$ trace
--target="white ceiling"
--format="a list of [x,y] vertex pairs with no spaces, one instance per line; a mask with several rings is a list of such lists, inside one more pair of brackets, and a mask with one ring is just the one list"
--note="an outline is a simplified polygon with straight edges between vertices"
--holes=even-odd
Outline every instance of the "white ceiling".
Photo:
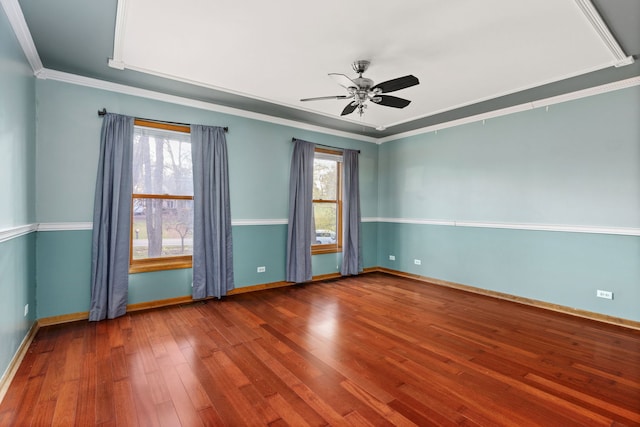
[[301,103],[299,98],[347,94],[326,74],[341,73],[356,77],[350,66],[354,60],[367,59],[373,63],[364,75],[377,83],[409,74],[419,77],[421,84],[392,94],[413,101],[403,110],[371,104],[361,118],[355,112],[343,119],[373,127],[389,127],[452,109],[611,66],[622,60],[607,43],[584,11],[585,0],[423,0],[347,2],[336,0],[309,2],[294,0],[221,0],[217,1],[191,0],[119,0],[112,65],[225,91],[338,118],[348,100],[330,100]]

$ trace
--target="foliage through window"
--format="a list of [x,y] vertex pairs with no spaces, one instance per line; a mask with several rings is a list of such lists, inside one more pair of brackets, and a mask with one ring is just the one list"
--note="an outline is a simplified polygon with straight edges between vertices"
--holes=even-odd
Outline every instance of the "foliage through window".
[[314,158],[313,212],[314,232],[312,239],[312,253],[316,254],[323,253],[340,252],[342,247],[342,228],[341,224],[342,212],[341,178],[342,168],[342,153],[337,151],[316,148]]
[[193,185],[190,134],[189,127],[136,120],[134,129],[133,152],[133,185],[131,230],[130,272],[136,272],[191,267],[193,242]]

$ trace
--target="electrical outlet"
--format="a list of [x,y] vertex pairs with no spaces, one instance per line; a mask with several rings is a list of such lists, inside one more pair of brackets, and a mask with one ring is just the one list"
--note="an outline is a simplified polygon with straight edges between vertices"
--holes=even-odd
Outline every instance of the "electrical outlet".
[[395,261],[396,257],[395,259],[395,255],[389,255],[389,260]]
[[421,265],[421,260],[417,259],[414,259],[414,264],[417,265]]
[[601,290],[597,290],[596,296],[600,298],[603,298],[612,300],[613,298],[613,292],[609,291]]
[[266,271],[266,267],[265,266],[261,266],[257,267],[257,273],[262,273]]
[[28,314],[29,310],[29,304],[26,304],[24,307],[24,316],[25,318]]

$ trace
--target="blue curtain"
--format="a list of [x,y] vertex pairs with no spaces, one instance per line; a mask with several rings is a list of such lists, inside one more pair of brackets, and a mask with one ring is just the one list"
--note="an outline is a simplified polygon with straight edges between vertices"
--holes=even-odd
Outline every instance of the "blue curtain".
[[343,258],[341,270],[341,275],[356,275],[363,271],[361,252],[361,218],[360,203],[359,180],[359,152],[352,150],[344,150],[343,155],[343,247]]
[[133,118],[115,114],[107,113],[103,119],[94,206],[92,248],[91,296],[89,320],[96,321],[115,318],[126,313],[128,294],[128,282],[131,197],[132,193],[132,172]]
[[313,230],[312,220],[313,212],[313,172],[315,144],[300,140],[295,140],[291,163],[290,176],[288,231],[287,248],[286,281],[300,283],[312,280],[311,249],[311,241]]
[[228,162],[226,138],[223,128],[198,125],[191,125],[191,136],[194,190],[193,274],[193,288],[192,295],[194,299],[209,297],[221,297],[234,288],[232,232],[231,223],[228,173]]

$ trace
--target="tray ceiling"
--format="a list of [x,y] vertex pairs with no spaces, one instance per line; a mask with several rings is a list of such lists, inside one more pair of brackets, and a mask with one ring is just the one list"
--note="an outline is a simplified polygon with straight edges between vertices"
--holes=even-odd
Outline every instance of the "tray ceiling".
[[347,94],[326,74],[341,73],[356,77],[349,64],[358,58],[373,62],[365,76],[378,82],[409,74],[417,76],[421,84],[393,94],[413,101],[407,108],[399,109],[370,104],[362,118],[356,112],[344,118],[372,127],[389,127],[452,109],[611,66],[619,62],[575,0],[538,0],[534,2],[452,0],[445,2],[433,0],[346,2],[334,0],[313,3],[288,0],[269,2],[183,0],[177,8],[175,2],[151,0],[120,0],[114,54],[112,65],[179,80],[331,116],[339,116],[348,100],[298,101],[304,97]]

